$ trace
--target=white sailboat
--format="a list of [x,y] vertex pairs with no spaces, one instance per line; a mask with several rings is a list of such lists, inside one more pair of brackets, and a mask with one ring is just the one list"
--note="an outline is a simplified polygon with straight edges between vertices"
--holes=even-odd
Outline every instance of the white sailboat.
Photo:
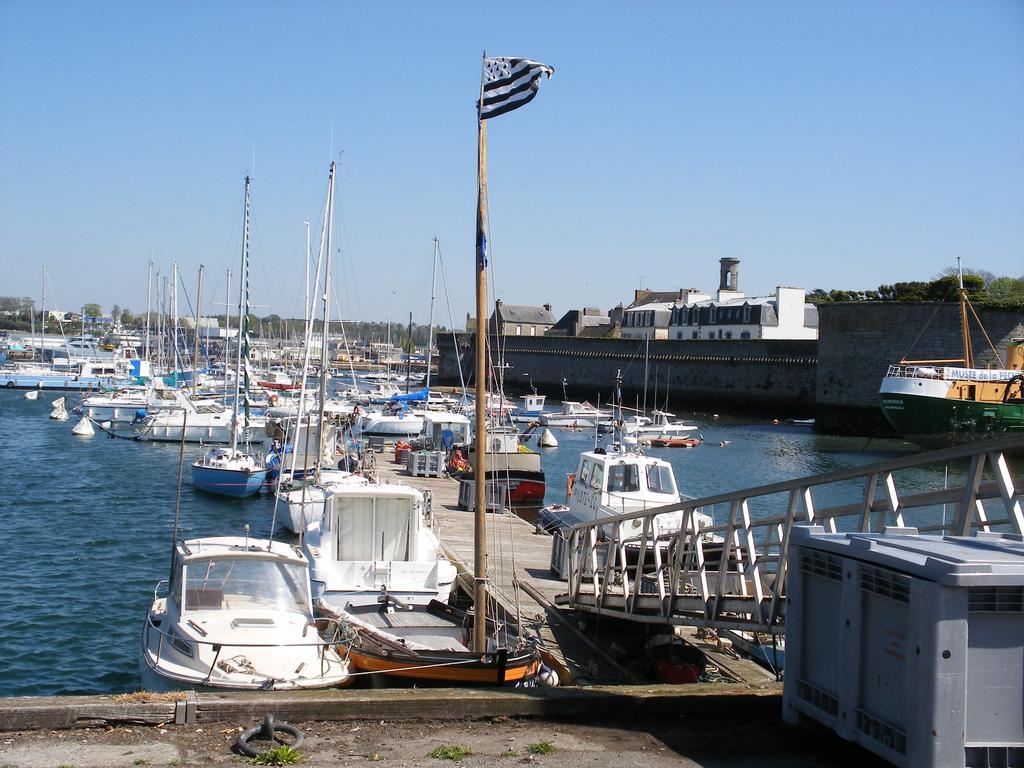
[[[284,457],[290,460],[290,469],[282,474],[277,490],[279,500],[286,504],[287,514],[282,517],[282,526],[302,536],[308,526],[322,520],[327,499],[338,489],[364,485],[368,482],[366,478],[348,471],[333,468],[337,429],[326,421],[327,375],[321,375],[316,409],[306,410],[305,403],[305,385],[310,366],[313,305],[307,316],[305,353],[298,413],[305,413],[304,418],[295,418],[288,424],[294,424],[291,453]],[[314,281],[318,289],[323,274],[323,329],[320,356],[320,371],[327,371],[329,360],[327,342],[330,311],[329,303],[335,170],[333,162],[329,174],[327,199],[324,211],[324,222]]]

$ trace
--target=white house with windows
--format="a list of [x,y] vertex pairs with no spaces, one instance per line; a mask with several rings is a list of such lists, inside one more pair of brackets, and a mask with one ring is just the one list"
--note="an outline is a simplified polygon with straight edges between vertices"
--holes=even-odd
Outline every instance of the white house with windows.
[[818,332],[817,307],[805,302],[805,289],[779,286],[772,297],[746,297],[741,294],[700,302],[688,307],[675,307],[668,328],[668,339],[816,339]]
[[641,339],[645,338],[658,339],[670,338],[669,327],[673,311],[678,306],[688,306],[711,297],[691,288],[665,292],[640,289],[635,291],[633,302],[623,310],[621,324],[621,338]]

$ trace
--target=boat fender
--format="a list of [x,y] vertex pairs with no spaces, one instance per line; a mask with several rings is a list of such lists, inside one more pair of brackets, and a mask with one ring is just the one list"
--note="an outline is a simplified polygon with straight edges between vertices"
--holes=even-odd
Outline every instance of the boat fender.
[[290,747],[297,750],[302,744],[304,740],[304,734],[296,727],[287,723],[275,722],[271,714],[267,714],[261,724],[242,732],[237,739],[238,750],[248,757],[255,758],[262,754],[254,749],[248,744],[249,740],[258,740],[275,743],[275,732],[286,733],[293,737]]
[[16,383],[12,380],[8,380],[6,384],[7,389],[8,388],[14,388]]
[[545,665],[541,664],[541,669],[538,675],[538,681],[542,687],[557,687],[559,684],[559,679],[557,673],[553,670]]

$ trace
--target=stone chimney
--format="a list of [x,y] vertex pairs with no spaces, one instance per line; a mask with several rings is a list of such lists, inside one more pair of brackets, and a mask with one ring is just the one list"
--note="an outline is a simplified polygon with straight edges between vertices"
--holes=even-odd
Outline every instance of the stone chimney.
[[551,312],[553,306],[549,303],[544,303],[543,307],[546,311]]

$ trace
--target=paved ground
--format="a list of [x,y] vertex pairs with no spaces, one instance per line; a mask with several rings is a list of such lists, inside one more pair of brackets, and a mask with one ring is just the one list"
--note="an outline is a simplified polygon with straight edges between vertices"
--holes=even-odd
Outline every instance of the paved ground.
[[[419,766],[441,768],[454,763],[426,756],[440,746],[462,746],[472,752],[458,764],[463,767],[534,765],[555,768],[661,768],[693,766],[712,768],[774,768],[778,766],[886,766],[872,755],[827,733],[786,727],[775,718],[729,724],[720,718],[667,717],[630,724],[630,713],[624,712],[608,722],[555,722],[543,720],[498,718],[483,721],[353,722],[300,724],[306,735],[301,766],[358,765],[373,761],[385,766]],[[33,768],[151,766],[205,766],[246,765],[246,760],[231,749],[244,723],[236,725],[141,727],[0,733],[0,766],[29,766]],[[546,754],[533,754],[530,746],[548,743],[554,749]]]

